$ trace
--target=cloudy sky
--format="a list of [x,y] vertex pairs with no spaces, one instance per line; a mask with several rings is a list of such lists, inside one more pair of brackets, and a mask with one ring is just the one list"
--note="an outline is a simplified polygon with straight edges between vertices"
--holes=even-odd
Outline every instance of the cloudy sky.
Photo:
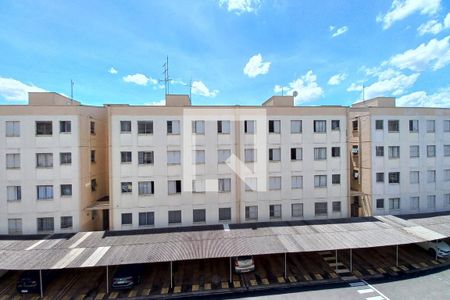
[[229,104],[252,105],[261,103],[272,95],[291,94],[297,90],[296,105],[350,104],[363,98],[363,85],[365,99],[377,96],[395,96],[402,106],[450,106],[450,0],[375,0],[371,1],[351,0],[346,1],[326,0],[251,0],[105,1],[24,1],[2,0],[0,4],[0,104],[26,104],[27,91],[51,91],[70,95],[71,80],[74,80],[74,98],[85,104],[100,105],[104,103],[157,104],[164,98],[163,65],[167,55],[169,59],[170,92],[188,94],[192,86],[193,103],[200,105],[218,105]]

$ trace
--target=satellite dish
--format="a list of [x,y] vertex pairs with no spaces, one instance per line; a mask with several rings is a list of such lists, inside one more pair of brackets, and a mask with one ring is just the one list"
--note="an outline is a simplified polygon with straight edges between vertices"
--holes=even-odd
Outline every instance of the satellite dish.
[[293,95],[294,98],[298,96],[298,92],[296,90],[295,92],[294,90]]

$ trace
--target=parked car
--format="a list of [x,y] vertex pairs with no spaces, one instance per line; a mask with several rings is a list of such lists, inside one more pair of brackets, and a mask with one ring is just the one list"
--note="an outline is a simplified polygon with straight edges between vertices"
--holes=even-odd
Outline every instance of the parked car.
[[135,264],[133,265],[120,265],[116,270],[113,276],[112,283],[112,288],[117,290],[124,289],[130,289],[141,282],[142,272],[143,274],[143,269],[142,265]]
[[239,257],[235,257],[234,260],[234,269],[236,273],[242,273],[251,272],[255,270],[255,266],[254,264],[253,257],[251,256],[243,256]]
[[[22,294],[35,293],[40,293],[40,279],[38,270],[30,270],[28,271],[24,271],[20,276],[17,282],[16,288],[18,292]],[[53,272],[44,270],[42,273],[42,288],[45,289],[45,288],[53,278]]]
[[450,256],[450,246],[445,242],[441,240],[434,240],[436,241],[431,241],[417,244],[429,252],[431,256],[441,258],[446,258]]

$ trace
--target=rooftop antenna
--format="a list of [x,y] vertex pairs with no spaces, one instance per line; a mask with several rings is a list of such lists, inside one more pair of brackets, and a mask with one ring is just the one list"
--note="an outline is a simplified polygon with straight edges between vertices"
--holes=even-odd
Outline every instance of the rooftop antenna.
[[192,102],[192,86],[193,88],[192,82],[193,84],[192,80],[192,76],[189,83],[189,97]]
[[164,82],[165,88],[165,95],[167,96],[170,92],[170,83],[171,79],[169,77],[169,63],[168,56],[166,57],[166,61],[163,65],[163,70],[164,78],[163,80],[159,80],[160,82]]
[[282,85],[281,90],[281,96],[284,96],[284,88]]
[[362,101],[365,101],[365,86],[363,82],[362,87]]
[[74,82],[71,78],[71,96],[70,100],[73,101],[73,92]]

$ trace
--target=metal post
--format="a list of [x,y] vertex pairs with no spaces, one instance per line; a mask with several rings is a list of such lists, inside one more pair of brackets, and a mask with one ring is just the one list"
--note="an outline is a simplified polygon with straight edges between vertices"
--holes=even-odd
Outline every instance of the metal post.
[[173,276],[172,265],[172,261],[170,261],[170,278],[171,276],[170,283],[170,287],[173,288]]
[[284,277],[287,278],[287,253],[284,253]]
[[335,269],[337,273],[338,266],[337,268],[338,260],[338,252],[336,248],[335,253],[335,257],[336,255],[335,260]]
[[39,270],[40,284],[40,296],[42,300],[44,297],[43,293],[43,289],[42,274],[42,270]]
[[232,282],[232,259],[230,256],[229,261],[229,281],[231,285]]
[[109,268],[107,264],[106,269],[106,293],[109,294]]
[[398,245],[396,245],[396,265],[398,268]]
[[352,249],[350,249],[350,272],[352,272]]

